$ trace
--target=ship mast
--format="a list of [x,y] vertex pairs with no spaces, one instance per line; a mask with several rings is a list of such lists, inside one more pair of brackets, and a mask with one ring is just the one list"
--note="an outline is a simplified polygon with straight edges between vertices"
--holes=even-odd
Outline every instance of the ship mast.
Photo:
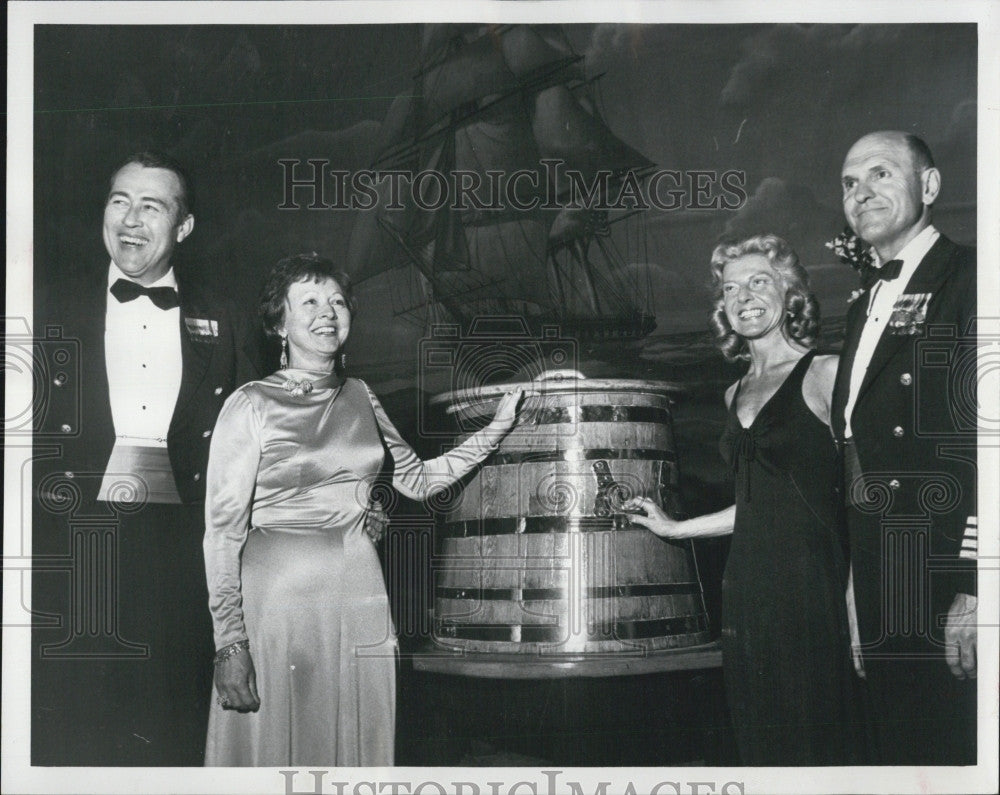
[[[588,185],[598,184],[596,198],[605,203],[625,175],[647,171],[653,164],[613,134],[596,110],[590,94],[597,78],[584,75],[582,56],[573,51],[559,26],[505,25],[432,25],[424,27],[422,61],[414,76],[414,90],[391,107],[374,168],[476,175],[483,186],[499,173],[503,182],[497,189],[509,199],[512,174],[536,174],[535,188],[525,190],[526,179],[518,183],[517,201],[536,204],[530,210],[508,206],[472,210],[449,204],[431,209],[410,205],[402,210],[362,213],[351,242],[351,269],[358,279],[405,264],[419,270],[434,301],[456,320],[464,323],[484,314],[520,314],[530,323],[559,321],[567,331],[620,327],[622,334],[649,333],[648,302],[623,280],[624,268],[600,238],[608,226],[607,212],[565,205],[567,185],[556,183],[560,209],[541,209],[536,205],[552,198],[551,174],[541,161],[558,161]],[[477,196],[487,199],[485,187]]]

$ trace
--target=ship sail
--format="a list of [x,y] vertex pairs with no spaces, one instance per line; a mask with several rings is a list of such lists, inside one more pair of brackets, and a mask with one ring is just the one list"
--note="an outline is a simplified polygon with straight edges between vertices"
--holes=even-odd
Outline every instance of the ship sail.
[[[593,100],[594,82],[583,74],[582,62],[557,26],[428,25],[423,31],[421,63],[411,94],[396,98],[383,125],[373,170],[420,174],[394,203],[388,181],[379,181],[377,208],[359,214],[349,249],[349,269],[358,281],[390,269],[408,267],[419,273],[419,292],[397,308],[406,314],[429,308],[433,318],[447,317],[463,324],[483,315],[519,315],[531,325],[546,322],[560,323],[565,332],[636,337],[648,334],[653,326],[648,285],[632,281],[611,229],[619,215],[633,221],[636,214],[594,207],[614,196],[626,177],[636,179],[653,168],[649,160],[616,137],[603,121]],[[576,185],[565,178],[572,170]]]

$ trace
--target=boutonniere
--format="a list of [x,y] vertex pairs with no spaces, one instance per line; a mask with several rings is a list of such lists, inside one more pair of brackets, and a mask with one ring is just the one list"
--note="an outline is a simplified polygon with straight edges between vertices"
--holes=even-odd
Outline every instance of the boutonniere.
[[[856,235],[849,227],[845,227],[844,231],[832,240],[825,243],[825,247],[833,251],[840,261],[851,266],[857,273],[863,286],[871,280],[869,276],[874,268],[874,259],[870,245]],[[846,302],[851,304],[867,291],[867,287],[863,287],[853,290]]]
[[196,342],[211,343],[216,343],[218,340],[218,321],[214,320],[192,317],[184,317],[185,326],[192,341]]
[[905,293],[900,295],[894,304],[888,323],[889,333],[898,336],[908,336],[921,334],[926,323],[927,309],[932,296],[932,293]]

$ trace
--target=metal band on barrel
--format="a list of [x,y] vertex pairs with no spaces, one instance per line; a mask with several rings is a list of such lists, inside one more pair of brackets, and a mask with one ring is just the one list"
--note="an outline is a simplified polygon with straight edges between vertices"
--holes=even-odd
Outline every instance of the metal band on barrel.
[[[532,408],[525,408],[522,412],[523,418],[519,424],[522,428],[538,425],[573,423],[617,422],[648,423],[666,425],[670,422],[670,413],[668,409],[649,406],[617,405],[586,405],[582,406],[556,406]],[[470,409],[465,409],[464,413],[469,416]]]
[[[525,588],[521,589],[462,587],[448,587],[440,586],[435,589],[435,596],[440,599],[449,599],[479,601],[515,601],[564,600],[568,598],[567,588]],[[584,588],[584,597],[591,599],[665,596],[701,594],[701,585],[697,582],[678,582],[676,583],[648,583],[629,585],[597,586]]]
[[570,448],[561,450],[517,451],[511,452],[501,451],[496,453],[489,459],[488,464],[493,465],[594,460],[600,459],[621,460],[641,460],[664,461],[676,464],[676,455],[673,451],[660,449],[642,448],[613,449],[609,448]]
[[[441,638],[486,641],[532,643],[560,643],[568,640],[566,627],[556,625],[520,624],[478,624],[440,623],[438,633]],[[706,632],[708,628],[707,616],[689,615],[664,619],[625,621],[616,621],[605,631],[592,627],[585,638],[589,641],[634,640]]]
[[535,516],[515,518],[499,518],[464,520],[440,523],[436,529],[440,538],[461,538],[531,533],[555,533],[608,532],[639,529],[626,522],[626,515],[615,515],[611,517],[579,516]]

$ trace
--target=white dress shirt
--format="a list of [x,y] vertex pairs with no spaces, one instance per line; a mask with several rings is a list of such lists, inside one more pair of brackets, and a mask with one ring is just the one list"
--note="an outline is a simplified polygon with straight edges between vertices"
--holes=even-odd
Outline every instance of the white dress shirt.
[[876,348],[892,313],[893,307],[905,290],[908,283],[922,260],[941,234],[930,224],[904,247],[895,258],[903,262],[898,278],[891,281],[877,281],[867,295],[857,300],[868,300],[868,316],[860,336],[851,372],[849,395],[845,408],[846,438],[853,437],[851,419],[859,391]]
[[[182,379],[182,361],[180,331],[180,308],[161,310],[145,295],[121,304],[110,292],[110,287],[118,278],[130,280],[112,261],[109,269],[107,307],[105,322],[105,351],[111,411],[117,440],[133,446],[167,447],[166,439]],[[178,287],[173,269],[150,287]]]

